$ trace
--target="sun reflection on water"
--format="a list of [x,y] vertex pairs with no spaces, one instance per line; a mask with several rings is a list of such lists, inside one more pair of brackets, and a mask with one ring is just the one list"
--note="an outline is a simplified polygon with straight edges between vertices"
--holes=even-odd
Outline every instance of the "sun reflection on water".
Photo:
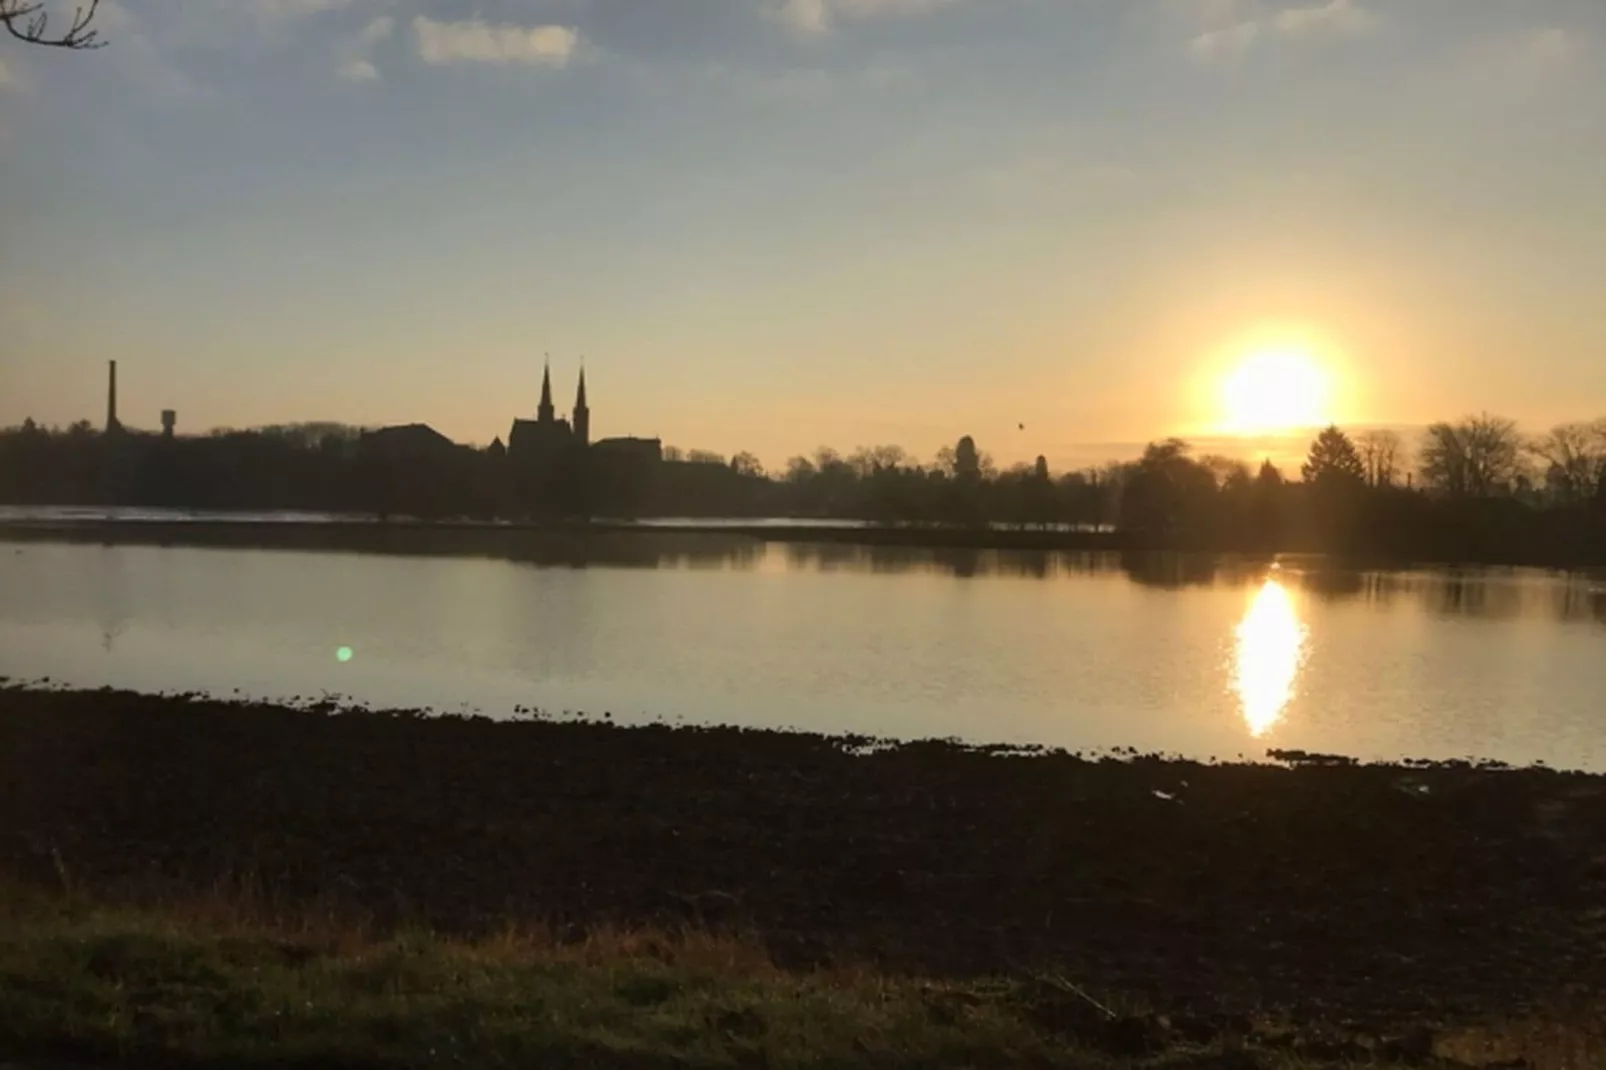
[[1307,632],[1297,615],[1292,598],[1282,585],[1272,576],[1255,594],[1244,616],[1237,626],[1233,688],[1239,698],[1245,722],[1254,737],[1261,737],[1280,721],[1294,693],[1294,685],[1304,660]]

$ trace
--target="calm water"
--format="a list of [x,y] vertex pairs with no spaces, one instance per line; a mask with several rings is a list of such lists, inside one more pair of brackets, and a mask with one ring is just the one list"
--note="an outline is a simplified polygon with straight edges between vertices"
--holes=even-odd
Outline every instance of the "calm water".
[[0,546],[0,675],[71,683],[281,697],[339,694],[371,703],[510,713],[515,703],[631,721],[665,719],[1094,748],[1117,746],[1227,758],[1282,746],[1376,758],[1474,756],[1606,770],[1606,580],[1518,570],[1357,573],[1286,561],[1280,568],[1180,558],[1136,562],[1068,555],[709,543],[706,553],[656,553],[643,535],[639,553],[582,568],[486,560],[193,549],[50,545]]

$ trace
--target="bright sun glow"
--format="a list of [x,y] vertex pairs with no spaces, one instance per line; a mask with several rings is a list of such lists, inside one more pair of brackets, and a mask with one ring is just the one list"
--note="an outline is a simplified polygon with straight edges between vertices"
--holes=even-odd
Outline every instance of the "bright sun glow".
[[1259,348],[1248,353],[1227,375],[1221,385],[1223,430],[1236,435],[1259,435],[1323,425],[1331,421],[1331,385],[1325,368],[1307,348],[1293,345]]
[[1240,700],[1242,714],[1252,736],[1260,738],[1280,721],[1294,694],[1294,686],[1305,658],[1306,629],[1299,619],[1292,598],[1276,577],[1272,577],[1256,592],[1236,630],[1233,687]]

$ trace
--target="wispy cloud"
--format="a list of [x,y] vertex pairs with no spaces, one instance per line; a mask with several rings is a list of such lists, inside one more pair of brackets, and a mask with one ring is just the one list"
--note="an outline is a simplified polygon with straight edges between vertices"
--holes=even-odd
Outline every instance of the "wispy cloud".
[[[345,80],[357,82],[378,81],[381,75],[370,56],[375,44],[390,37],[394,30],[394,19],[387,15],[373,19],[367,24],[347,51],[345,57],[337,69],[338,76]],[[302,0],[302,2],[313,2],[313,0]]]
[[251,0],[251,9],[256,14],[268,17],[290,17],[315,14],[346,8],[362,1],[360,0]]
[[1205,62],[1237,58],[1249,50],[1261,33],[1260,24],[1253,19],[1225,29],[1204,32],[1193,38],[1189,45],[1189,52],[1195,59]]
[[[1286,8],[1267,15],[1247,18],[1233,24],[1204,31],[1191,39],[1187,51],[1200,62],[1230,61],[1241,57],[1262,42],[1271,38],[1304,39],[1352,37],[1367,33],[1378,27],[1379,15],[1356,0],[1328,0],[1320,5]],[[1238,13],[1242,5],[1215,0],[1206,7],[1217,14]]]
[[1562,28],[1548,27],[1534,30],[1519,37],[1511,50],[1513,60],[1520,66],[1531,71],[1548,71],[1566,68],[1574,64],[1584,51],[1583,41],[1580,37]]
[[103,0],[97,11],[95,26],[104,40],[117,46],[106,50],[106,58],[150,92],[169,97],[185,97],[198,95],[198,88],[183,71],[174,65],[159,47],[150,27],[142,16],[136,16],[128,6],[118,0]]
[[1324,35],[1347,36],[1365,33],[1376,27],[1378,19],[1376,14],[1352,0],[1330,0],[1320,6],[1290,8],[1277,13],[1271,21],[1278,31],[1291,36],[1315,36]]
[[781,0],[779,6],[771,9],[772,17],[802,36],[817,37],[829,33],[837,21],[844,19],[868,19],[882,17],[923,15],[951,5],[958,0]]
[[496,64],[524,64],[563,68],[572,60],[580,41],[577,29],[559,25],[524,26],[511,24],[492,24],[479,19],[440,23],[420,14],[413,21],[420,57],[430,65],[445,65],[460,62],[472,62]]
[[1578,31],[1552,26],[1538,26],[1517,32],[1482,39],[1463,51],[1456,72],[1457,78],[1477,86],[1498,88],[1501,93],[1543,91],[1566,85],[1574,75],[1586,69],[1592,43]]

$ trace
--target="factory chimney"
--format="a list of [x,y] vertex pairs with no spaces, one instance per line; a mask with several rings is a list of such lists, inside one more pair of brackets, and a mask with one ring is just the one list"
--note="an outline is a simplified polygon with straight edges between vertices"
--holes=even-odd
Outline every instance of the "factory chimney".
[[113,433],[121,429],[117,416],[117,366],[116,361],[112,359],[109,363],[108,395],[107,408],[106,433]]

